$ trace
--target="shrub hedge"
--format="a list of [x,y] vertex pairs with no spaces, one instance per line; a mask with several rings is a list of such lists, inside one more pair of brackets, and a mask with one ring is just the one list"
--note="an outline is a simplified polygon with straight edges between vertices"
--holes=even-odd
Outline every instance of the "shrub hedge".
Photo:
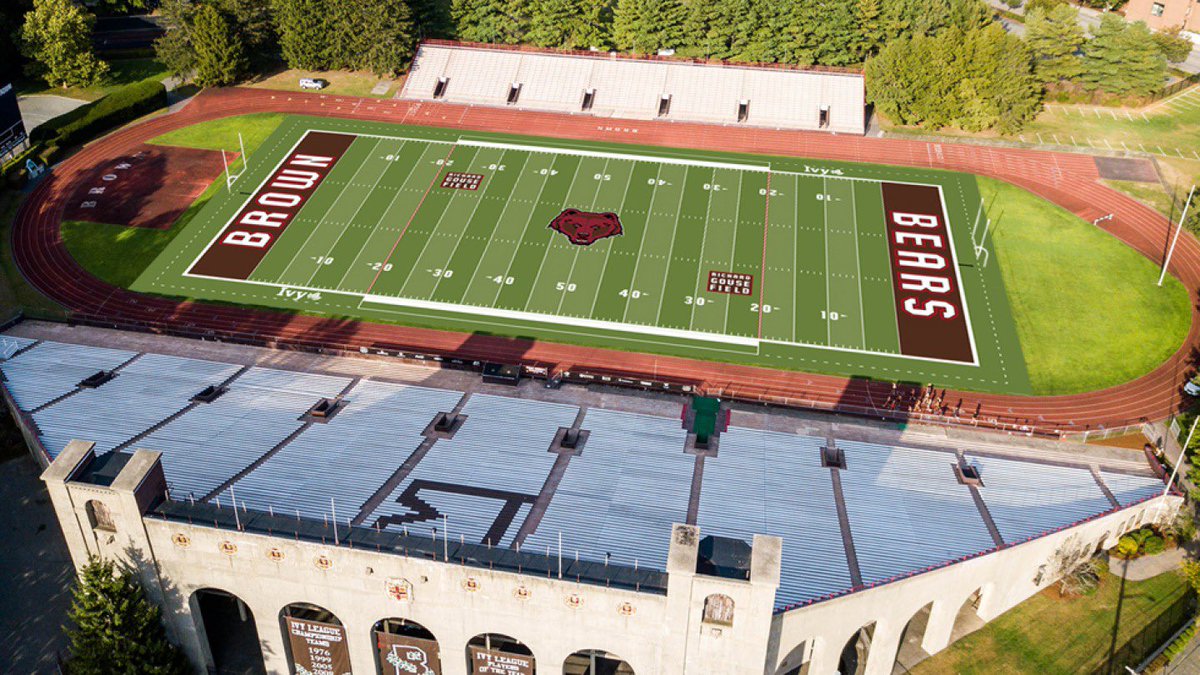
[[32,141],[65,147],[70,147],[167,105],[166,89],[161,82],[149,80],[124,86],[93,102],[54,118],[35,129],[31,135]]
[[16,188],[25,182],[24,162],[28,158],[33,158],[43,165],[49,165],[59,160],[66,149],[86,142],[110,130],[167,105],[166,89],[161,82],[149,80],[124,86],[93,102],[54,118],[34,129],[30,135],[31,147],[2,169],[8,186]]

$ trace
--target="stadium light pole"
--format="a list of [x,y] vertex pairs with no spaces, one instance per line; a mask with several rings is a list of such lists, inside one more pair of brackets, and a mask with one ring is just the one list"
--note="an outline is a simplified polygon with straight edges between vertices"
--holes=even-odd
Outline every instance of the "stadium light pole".
[[1160,288],[1165,277],[1169,264],[1171,258],[1180,234],[1184,226],[1187,214],[1196,188],[1194,183],[1186,201],[1177,227],[1173,237],[1158,280],[1157,284]]
[[1175,481],[1179,468],[1183,462],[1188,448],[1189,447],[1198,423],[1200,423],[1200,414],[1198,414],[1194,420],[1179,456],[1175,463],[1168,481],[1160,498],[1159,505],[1154,520],[1157,521],[1160,516],[1167,495]]

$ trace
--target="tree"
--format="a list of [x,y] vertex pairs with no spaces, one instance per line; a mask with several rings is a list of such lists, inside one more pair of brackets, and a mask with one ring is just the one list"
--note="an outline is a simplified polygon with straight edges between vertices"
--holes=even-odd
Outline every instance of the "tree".
[[861,30],[857,22],[857,0],[794,0],[787,34],[791,39],[789,62],[807,65],[814,64],[841,66],[855,63],[857,46],[861,37]]
[[1027,13],[1025,40],[1034,59],[1035,71],[1040,81],[1047,84],[1078,78],[1083,73],[1083,64],[1077,53],[1085,41],[1083,30],[1078,21],[1078,10],[1068,5],[1060,4],[1048,10],[1039,7]]
[[605,48],[611,44],[611,13],[608,0],[533,0],[529,5],[529,31],[525,39],[538,47],[575,49],[594,47]]
[[1187,59],[1193,48],[1193,42],[1181,34],[1183,27],[1178,25],[1169,29],[1153,32],[1153,38],[1165,58],[1172,63],[1180,63]]
[[97,83],[108,71],[108,64],[96,58],[90,40],[95,17],[70,0],[35,0],[33,10],[27,14],[20,35],[22,52],[30,61],[26,68],[28,74],[42,78],[47,84],[61,86],[85,86]]
[[244,45],[247,54],[254,53],[260,54],[275,51],[276,34],[270,8],[270,3],[259,0],[214,0],[214,4],[231,24],[239,39]]
[[325,0],[272,0],[272,10],[279,35],[279,44],[283,58],[289,67],[307,70],[323,70],[328,68],[329,21],[328,23],[329,6]]
[[19,33],[24,15],[33,6],[29,0],[10,0],[0,4],[0,81],[7,81],[19,73],[21,62],[21,56],[19,46]]
[[965,32],[953,27],[936,36],[917,35],[891,42],[866,64],[867,89],[872,101],[883,115],[898,123],[936,128],[952,126],[974,131],[991,128],[1013,133],[1033,117],[1039,107],[1041,88],[1033,74],[1028,50],[1019,39],[1008,34],[997,24]]
[[864,61],[868,57],[876,54],[883,45],[886,37],[884,26],[882,0],[857,0],[857,21],[859,28],[859,35],[854,44],[855,61]]
[[413,17],[416,36],[421,39],[428,38],[449,38],[454,36],[454,25],[450,12],[450,4],[442,0],[409,0],[409,6]]
[[338,32],[352,34],[351,50],[346,59],[349,68],[368,70],[380,76],[392,75],[405,69],[413,56],[414,48],[413,25],[410,12],[405,0],[374,0],[370,3],[352,3],[354,11],[347,17],[348,21],[336,28]]
[[192,40],[192,17],[196,6],[189,0],[163,0],[158,8],[166,26],[166,31],[154,44],[156,55],[172,74],[181,79],[190,77],[196,66],[196,58]]
[[[1004,133],[1016,132],[1035,116],[1040,107],[1041,86],[1032,72],[1030,54],[1024,43],[1017,37],[1008,33],[998,24],[992,24],[985,28],[968,32],[963,36],[958,56],[955,60],[959,71],[955,83],[957,109],[954,113],[954,124],[969,131],[977,131],[994,128]],[[939,39],[952,39],[952,33]]]
[[1114,14],[1105,14],[1092,39],[1084,45],[1085,65],[1083,80],[1088,89],[1097,89],[1123,96],[1145,96],[1161,88],[1164,81],[1166,62],[1149,29],[1141,22],[1129,24]]
[[115,673],[142,673],[148,675],[185,675],[192,670],[180,651],[167,640],[160,609],[150,602],[131,571],[117,568],[113,562],[92,557],[81,569],[72,592],[73,598],[68,617],[74,627],[68,630],[71,651],[70,672],[74,675],[109,675]]
[[613,26],[613,38],[618,48],[635,52],[652,54],[664,49],[674,49],[684,44],[683,25],[687,16],[687,10],[680,0],[618,0],[614,13]]
[[522,0],[451,0],[451,15],[455,24],[457,38],[472,42],[510,44],[517,44],[523,41],[528,27],[527,3]]
[[212,5],[205,4],[198,7],[194,15],[191,33],[193,46],[195,53],[195,83],[202,87],[230,85],[239,79],[245,67],[245,50],[240,38],[224,15]]
[[740,20],[750,12],[750,3],[744,0],[693,0],[688,7],[687,17],[683,26],[683,33],[688,52],[704,58],[731,59],[744,51],[745,36],[753,33],[753,29],[744,32]]

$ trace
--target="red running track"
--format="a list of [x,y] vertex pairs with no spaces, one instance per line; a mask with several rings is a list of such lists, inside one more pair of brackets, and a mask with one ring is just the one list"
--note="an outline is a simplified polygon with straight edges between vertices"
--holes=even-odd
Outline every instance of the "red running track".
[[[1116,427],[1165,417],[1186,402],[1180,390],[1200,340],[1200,325],[1195,308],[1190,333],[1179,351],[1153,372],[1124,385],[1079,395],[1044,397],[1009,396],[950,391],[932,398],[950,408],[877,409],[893,390],[890,384],[677,358],[306,316],[158,298],[114,287],[91,276],[69,255],[58,233],[62,214],[75,185],[97,162],[125,153],[138,144],[171,130],[211,119],[256,112],[284,112],[545,136],[949,169],[985,175],[1013,183],[1062,206],[1088,221],[1109,213],[1115,216],[1101,226],[1152,260],[1162,261],[1171,223],[1150,208],[1101,184],[1091,156],[1040,151],[682,123],[612,120],[559,114],[235,88],[203,92],[179,112],[149,119],[90,144],[55,168],[22,203],[13,229],[13,251],[18,267],[32,285],[83,320],[208,337],[291,346],[357,351],[362,347],[540,365],[553,369],[617,374],[694,385],[710,395],[796,406],[1056,434]],[[1169,270],[1191,290],[1200,289],[1200,242],[1189,236],[1181,237]]]

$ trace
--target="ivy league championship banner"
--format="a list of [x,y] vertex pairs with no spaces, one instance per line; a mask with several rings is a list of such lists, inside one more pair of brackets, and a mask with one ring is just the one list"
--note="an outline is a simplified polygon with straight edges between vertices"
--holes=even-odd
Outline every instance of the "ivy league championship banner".
[[294,675],[351,675],[351,668],[344,627],[337,625],[285,616],[287,623]]

